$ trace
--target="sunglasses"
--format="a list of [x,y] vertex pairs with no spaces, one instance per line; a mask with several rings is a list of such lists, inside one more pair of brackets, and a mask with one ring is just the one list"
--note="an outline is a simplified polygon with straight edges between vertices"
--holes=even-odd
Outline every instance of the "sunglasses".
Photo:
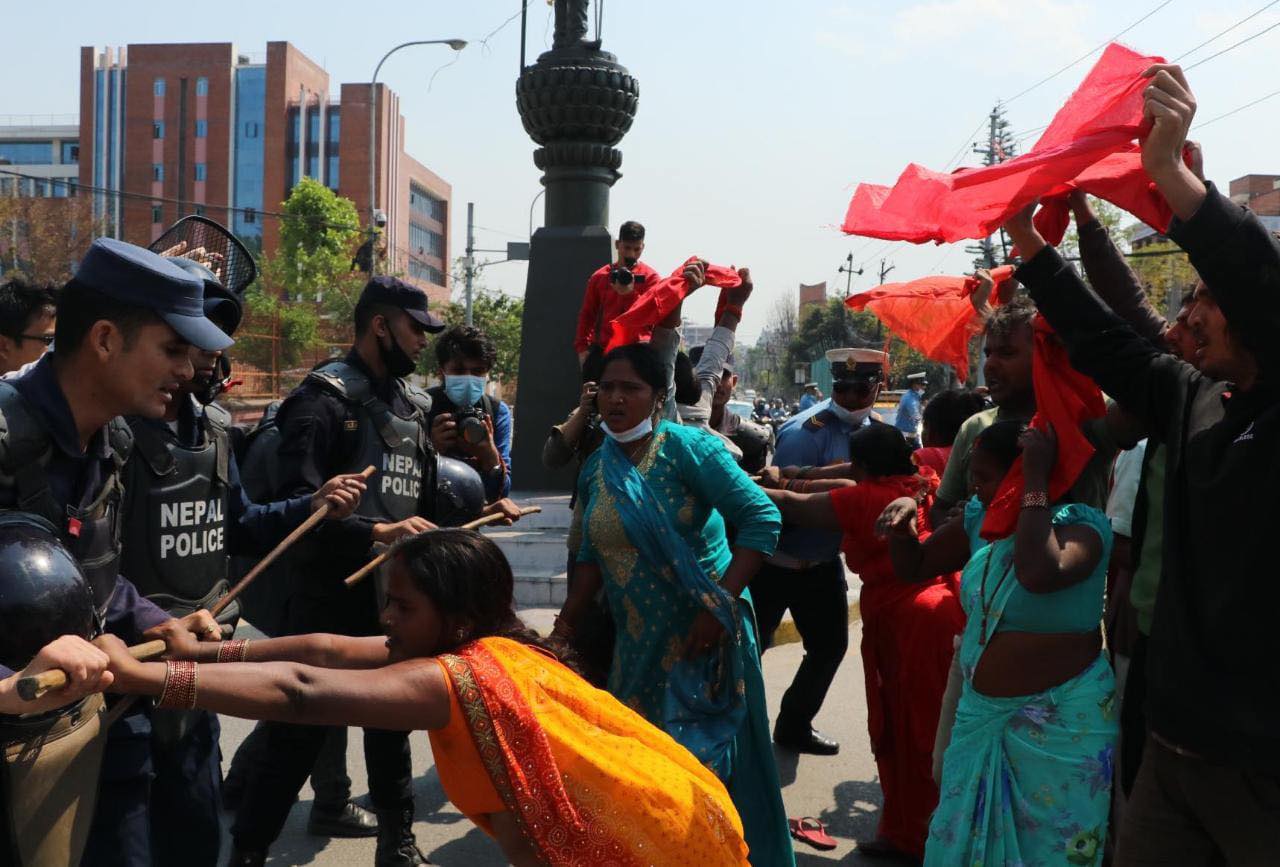
[[46,347],[52,346],[56,335],[48,334],[18,334],[19,339],[32,340],[37,340],[43,342]]

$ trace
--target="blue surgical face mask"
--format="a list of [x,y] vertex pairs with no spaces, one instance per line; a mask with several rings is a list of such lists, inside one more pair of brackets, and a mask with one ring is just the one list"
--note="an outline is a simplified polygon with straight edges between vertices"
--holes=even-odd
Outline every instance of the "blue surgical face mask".
[[469,407],[474,405],[482,399],[487,381],[487,377],[476,375],[446,375],[444,377],[444,388],[446,396],[458,407]]

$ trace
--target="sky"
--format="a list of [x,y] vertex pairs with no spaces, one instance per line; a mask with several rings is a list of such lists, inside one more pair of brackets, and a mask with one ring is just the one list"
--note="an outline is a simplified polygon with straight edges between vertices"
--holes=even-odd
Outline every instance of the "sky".
[[[604,0],[601,38],[641,84],[640,106],[632,129],[622,142],[622,177],[612,190],[610,228],[634,218],[648,227],[646,261],[664,274],[694,253],[716,263],[751,266],[756,288],[740,331],[748,341],[768,325],[773,304],[803,283],[822,282],[843,294],[847,279],[836,270],[854,254],[853,292],[876,286],[882,258],[892,281],[972,268],[962,245],[914,246],[843,236],[838,228],[857,182],[891,183],[909,161],[940,169],[979,162],[969,149],[993,104],[1002,99],[1016,135],[1045,125],[1097,57],[1097,52],[1026,94],[1013,97],[1137,23],[1120,40],[1141,51],[1176,58],[1249,14],[1270,8],[1185,58],[1186,67],[1280,21],[1280,4],[1256,0],[1075,0],[926,0],[922,2],[807,0]],[[476,203],[477,247],[499,249],[530,234],[530,205],[542,187],[513,102],[521,37],[518,0],[390,0],[365,6],[322,0],[224,0],[193,19],[169,1],[63,2],[53,27],[47,6],[7,0],[3,17],[11,34],[0,57],[0,115],[78,111],[78,47],[154,42],[231,41],[240,51],[262,52],[268,40],[288,40],[329,71],[335,93],[340,82],[367,81],[382,53],[403,40],[461,37],[472,43],[458,55],[443,46],[411,47],[387,61],[379,78],[401,94],[409,152],[453,185],[453,255],[464,247],[466,202]],[[1280,89],[1279,27],[1188,72],[1203,123]],[[1280,173],[1280,100],[1278,96],[1192,132],[1204,146],[1207,175],[1221,185],[1246,173]],[[550,4],[529,0],[527,62],[550,46]],[[517,296],[524,292],[525,264],[504,262],[484,269],[483,283]],[[716,296],[708,291],[690,298],[685,313],[692,322],[710,321]],[[542,223],[539,199],[531,225]]]

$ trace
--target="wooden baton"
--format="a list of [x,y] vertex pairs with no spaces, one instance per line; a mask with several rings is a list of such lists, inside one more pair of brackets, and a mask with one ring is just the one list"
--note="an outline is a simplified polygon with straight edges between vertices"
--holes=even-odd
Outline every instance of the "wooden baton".
[[[370,573],[378,568],[387,558],[389,551],[384,551],[343,581],[347,587],[351,587],[357,584]],[[481,517],[455,528],[445,527],[436,529],[476,529],[501,520],[506,516],[500,512]],[[532,506],[520,509],[520,517],[542,512],[541,506]]]
[[[51,669],[36,675],[26,676],[19,679],[16,686],[17,693],[25,702],[34,700],[47,690],[61,688],[67,684],[69,678],[63,669]],[[167,646],[163,638],[128,647],[130,654],[139,661],[151,660],[166,652]]]
[[[215,617],[243,592],[250,583],[255,579],[295,542],[324,519],[332,507],[327,500],[301,524],[279,543],[224,596],[210,609],[210,613]],[[376,471],[374,466],[369,465],[358,476],[367,481]]]

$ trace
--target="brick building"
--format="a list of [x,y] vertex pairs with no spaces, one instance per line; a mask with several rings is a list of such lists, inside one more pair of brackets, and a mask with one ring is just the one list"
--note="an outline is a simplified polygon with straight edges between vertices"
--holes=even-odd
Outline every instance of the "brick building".
[[[1253,211],[1267,227],[1274,231],[1280,231],[1280,175],[1264,174],[1250,174],[1229,181],[1228,194],[1232,201]],[[1166,237],[1145,224],[1141,223],[1131,228],[1131,245],[1134,250],[1169,241]]]
[[[287,42],[268,42],[264,56],[251,56],[226,43],[130,45],[125,48],[81,48],[79,179],[82,185],[122,191],[125,195],[98,194],[98,206],[115,235],[145,245],[179,217],[196,213],[227,224],[249,245],[271,254],[279,241],[279,220],[273,217],[301,177],[315,178],[356,204],[362,225],[370,224],[370,86],[366,83],[343,83],[335,100],[327,72]],[[395,92],[379,84],[375,96],[375,210],[385,213],[387,262],[379,267],[405,274],[436,300],[448,299],[450,185],[404,152],[405,124]]]

